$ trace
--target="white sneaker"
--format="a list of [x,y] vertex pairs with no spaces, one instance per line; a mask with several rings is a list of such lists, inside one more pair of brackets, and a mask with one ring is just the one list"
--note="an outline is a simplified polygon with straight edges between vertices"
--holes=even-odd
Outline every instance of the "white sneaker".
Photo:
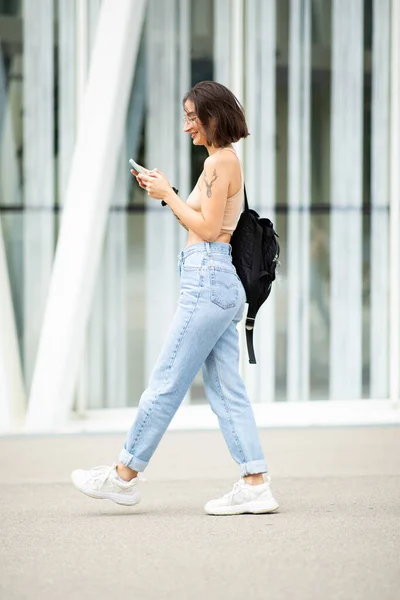
[[78,490],[90,497],[98,499],[108,499],[113,501],[118,504],[131,506],[140,502],[141,497],[137,487],[138,476],[127,483],[119,479],[116,471],[115,464],[111,466],[101,466],[92,468],[88,471],[80,469],[72,472],[71,476],[72,482]]
[[254,486],[248,484],[242,479],[235,483],[232,490],[220,498],[207,502],[204,508],[207,514],[214,515],[235,515],[247,513],[258,514],[275,512],[279,507],[279,505],[272,495],[270,487],[270,478],[263,484]]

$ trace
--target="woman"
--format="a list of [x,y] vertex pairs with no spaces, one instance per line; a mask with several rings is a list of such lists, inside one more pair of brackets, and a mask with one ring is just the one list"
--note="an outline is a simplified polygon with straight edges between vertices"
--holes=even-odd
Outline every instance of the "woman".
[[72,473],[72,481],[80,491],[92,497],[110,499],[119,504],[133,505],[141,501],[137,486],[138,474],[144,470],[198,371],[202,367],[205,390],[212,409],[218,417],[220,426],[233,459],[239,464],[241,477],[229,493],[206,504],[205,512],[215,515],[274,512],[279,507],[271,492],[266,466],[251,405],[239,372],[239,350],[237,324],[242,318],[245,304],[245,292],[232,263],[230,240],[239,218],[244,200],[243,168],[231,144],[248,135],[243,109],[233,94],[223,85],[213,82],[200,82],[183,99],[184,115],[184,131],[190,135],[195,145],[204,145],[209,155],[204,164],[204,169],[186,203],[177,196],[163,174],[156,169],[141,175],[132,170],[139,184],[152,198],[165,201],[188,232],[188,243],[179,256],[181,291],[177,310],[162,350],[139,404],[137,416],[128,434],[117,464],[110,467],[98,467],[89,471],[77,470]]

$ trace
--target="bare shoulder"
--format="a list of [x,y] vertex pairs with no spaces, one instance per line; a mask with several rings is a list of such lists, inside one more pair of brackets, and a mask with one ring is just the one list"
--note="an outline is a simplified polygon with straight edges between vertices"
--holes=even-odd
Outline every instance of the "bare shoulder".
[[214,154],[207,157],[204,163],[204,168],[205,170],[217,168],[221,168],[229,171],[234,168],[238,166],[238,159],[236,155],[232,152],[218,152]]

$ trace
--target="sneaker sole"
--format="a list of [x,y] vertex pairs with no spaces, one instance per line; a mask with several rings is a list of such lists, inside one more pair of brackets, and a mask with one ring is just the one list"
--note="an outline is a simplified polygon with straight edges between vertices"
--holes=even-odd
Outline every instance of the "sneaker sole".
[[111,493],[103,493],[94,491],[83,487],[78,487],[73,481],[73,483],[77,490],[89,497],[96,499],[105,499],[110,500],[120,505],[129,506],[133,506],[139,503],[141,500],[140,495],[135,498],[128,498],[122,497],[118,494]]
[[244,514],[263,514],[272,513],[276,512],[279,508],[279,504],[277,503],[271,505],[271,503],[266,504],[265,502],[253,502],[239,505],[231,506],[218,507],[214,509],[207,509],[205,506],[205,512],[210,515],[217,516],[237,515]]

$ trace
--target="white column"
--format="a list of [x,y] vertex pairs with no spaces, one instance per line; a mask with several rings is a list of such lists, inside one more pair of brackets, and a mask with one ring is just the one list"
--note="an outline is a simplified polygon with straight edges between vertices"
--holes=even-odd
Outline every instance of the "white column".
[[[107,344],[106,330],[108,322],[106,315],[107,276],[105,263],[109,246],[107,242],[109,229],[110,218],[108,217],[106,231],[105,244],[101,256],[91,311],[88,324],[77,396],[77,407],[79,412],[83,413],[89,408],[105,408],[107,401],[107,391],[108,374],[107,349],[113,343]],[[96,37],[101,5],[101,0],[77,0],[79,4],[78,24],[81,32],[78,48],[78,66],[79,78],[81,83],[77,100],[78,110],[81,111],[86,86],[92,53]]]
[[[125,139],[127,155],[125,157],[125,162],[131,158],[138,160],[138,153],[140,149],[140,142],[145,114],[146,102],[146,45],[141,43],[138,54],[133,85],[131,92],[126,125]],[[132,180],[132,176],[130,172],[128,163],[128,172],[125,177],[127,184]]]
[[[229,0],[229,6],[218,0],[219,8],[215,14],[214,20],[215,26],[214,42],[215,72],[214,79],[220,73],[221,78],[216,80],[226,85],[243,104],[244,86],[244,6],[243,0]],[[259,400],[258,368],[248,362],[245,328],[245,319],[238,325],[240,353],[240,373],[244,380],[250,400],[254,402]],[[244,142],[240,141],[234,147],[243,163]],[[255,352],[257,348],[257,341],[254,339]]]
[[58,138],[59,142],[58,163],[58,173],[59,205],[63,205],[69,177],[76,134],[76,28],[75,3],[70,0],[59,0],[59,17],[58,22],[59,42],[59,59],[58,68],[59,72],[58,123]]
[[309,378],[310,360],[309,337],[309,307],[310,219],[309,215],[310,197],[310,81],[311,21],[311,5],[309,0],[292,0],[290,6],[289,65],[289,105],[288,128],[288,245],[287,255],[288,275],[288,331],[287,354],[287,401],[309,400]]
[[[260,164],[260,120],[263,110],[261,95],[261,66],[258,60],[261,52],[260,27],[260,0],[256,0],[245,5],[245,47],[244,51],[246,74],[243,102],[245,110],[246,119],[250,135],[244,143],[244,158],[243,162],[246,187],[250,207],[258,210],[260,187],[259,182]],[[261,316],[261,310],[257,319],[253,339],[254,348],[257,364],[249,365],[245,328],[245,317],[238,326],[240,349],[240,372],[246,384],[246,390],[251,402],[255,403],[261,401],[260,386],[260,339],[262,335]],[[222,22],[218,25],[219,29],[224,26],[224,14],[216,15]],[[228,55],[226,63],[230,70],[233,63]],[[245,313],[248,308],[246,304]]]
[[102,6],[82,112],[61,227],[33,382],[28,413],[28,428],[51,429],[64,423],[71,409],[83,348],[85,329],[88,320],[104,237],[108,209],[111,201],[134,67],[142,26],[145,1],[120,0],[117,5],[111,0],[105,0]]
[[[97,30],[98,22],[99,17],[102,3],[103,0],[85,0],[88,1],[88,46],[91,52],[93,47]],[[78,0],[79,2],[82,0]]]
[[370,398],[388,398],[389,334],[389,216],[387,209],[389,200],[389,112],[390,90],[389,80],[390,60],[390,0],[374,0],[373,7],[372,103],[371,176],[371,203],[372,207],[371,222],[371,310],[370,343]]
[[[244,96],[244,104],[250,136],[244,143],[245,153],[245,177],[250,206],[259,212],[261,216],[270,218],[274,222],[275,198],[275,119],[276,88],[275,83],[276,61],[276,0],[257,1],[245,4],[246,12],[245,17],[246,29],[245,44],[246,72]],[[254,341],[257,365],[248,365],[246,344],[242,345],[242,367],[249,395],[254,402],[273,401],[275,392],[275,323],[274,314],[275,310],[274,291],[259,311],[256,322]]]
[[[146,168],[159,168],[173,184],[177,181],[178,171],[178,158],[176,150],[176,141],[180,125],[177,121],[177,107],[180,102],[178,97],[177,74],[178,67],[175,43],[177,35],[177,0],[149,0],[147,16],[147,66],[148,88],[146,138]],[[146,257],[146,343],[145,378],[147,382],[157,359],[175,311],[179,284],[178,277],[176,243],[179,225],[167,207],[162,207],[160,201],[149,198],[147,202],[148,210],[145,215]]]
[[[15,315],[4,240],[2,223],[6,222],[5,214],[0,214],[0,221],[0,433],[9,432],[22,425],[25,415],[25,394],[18,342],[18,337],[15,319]],[[5,205],[20,204],[20,185],[19,170],[16,153],[17,144],[20,140],[15,140],[14,125],[15,115],[21,110],[20,101],[20,82],[11,81],[8,87],[3,64],[3,57],[0,48],[0,137],[1,141],[0,156],[0,203]],[[8,224],[11,231],[11,237],[19,239],[20,235],[18,223],[14,215],[10,215]],[[10,75],[14,77],[21,74],[21,58],[16,56],[12,61]],[[11,265],[17,266],[22,258],[17,250],[16,256],[9,256]],[[14,246],[12,238],[10,248]]]
[[330,289],[331,311],[330,336],[330,395],[332,399],[360,399],[362,389],[362,211],[362,184],[363,96],[363,0],[333,0],[333,7],[331,126],[331,186],[330,253],[331,281]]
[[391,23],[391,86],[390,137],[390,321],[390,373],[389,390],[391,402],[394,407],[399,408],[400,402],[400,377],[399,373],[400,367],[400,173],[399,169],[400,159],[400,4],[398,0],[393,0],[392,4]]
[[[8,70],[8,82],[4,68],[4,60],[0,50],[0,93],[2,97],[0,120],[0,204],[7,206],[20,206],[22,202],[19,149],[22,145],[22,124],[21,120],[23,91],[22,80],[23,67],[22,62],[22,55],[17,54],[11,60]],[[23,262],[24,254],[22,245],[24,214],[19,212],[12,212],[4,211],[2,215],[2,225],[8,265],[11,290],[13,297],[13,301],[15,320],[19,325],[18,336],[20,336],[23,325],[23,299],[24,275]]]
[[[179,154],[178,161],[178,184],[179,194],[182,199],[186,200],[190,192],[191,176],[191,163],[190,159],[191,149],[191,140],[188,135],[183,132],[183,123],[181,119],[183,114],[182,103],[182,99],[191,86],[190,34],[191,10],[190,0],[179,0],[179,49],[178,72],[179,97],[177,103],[177,129]],[[177,238],[176,255],[184,248],[187,242],[187,231],[179,225]],[[184,400],[184,404],[190,404],[191,398],[191,391],[190,388]]]
[[127,214],[124,209],[128,201],[128,191],[126,173],[129,168],[127,161],[127,148],[124,142],[121,151],[115,180],[112,207],[123,210],[111,210],[108,221],[108,229],[106,238],[104,271],[106,284],[104,290],[105,309],[103,316],[105,323],[105,354],[106,362],[105,405],[109,407],[123,407],[127,405],[127,290]]
[[228,87],[241,101],[243,97],[244,83],[244,71],[243,73],[244,64],[244,0],[231,0],[232,21],[231,24],[232,30],[231,39],[230,62],[231,81]]
[[[256,174],[259,185],[258,194],[252,198],[259,198],[260,216],[269,218],[274,224],[275,228],[276,180],[275,174],[276,168],[276,0],[261,0],[260,15],[260,55],[260,96],[261,102],[255,125],[252,132],[256,133],[256,128],[260,127],[260,138],[258,147],[256,151],[260,158],[258,174]],[[270,402],[275,400],[275,338],[276,334],[275,301],[275,282],[270,296],[260,310],[257,317],[257,326],[259,343],[258,347],[259,377],[259,398],[261,402]],[[249,165],[246,160],[246,172]]]
[[231,54],[232,22],[232,12],[234,0],[214,0],[214,47],[213,51],[214,59],[214,80],[230,88],[232,81],[231,69],[232,65]]
[[[179,70],[178,74],[179,88],[179,96],[177,106],[177,132],[179,143],[178,188],[181,196],[185,201],[190,192],[191,172],[191,164],[190,160],[191,146],[191,141],[189,136],[183,133],[183,122],[180,120],[183,114],[182,103],[182,99],[186,92],[190,90],[191,78],[190,47],[190,0],[179,0]],[[179,244],[178,251],[186,243],[187,233],[183,227],[179,227]]]
[[24,215],[24,367],[26,386],[30,386],[51,274],[54,248],[54,214],[52,208],[54,204],[54,89],[54,71],[53,67],[54,45],[53,32],[54,28],[53,1],[49,0],[34,1],[25,0],[23,6],[23,38],[24,42],[23,65],[24,80],[23,95],[24,159],[23,163],[24,179],[24,204],[27,209]]
[[[76,388],[76,396],[75,407],[78,415],[82,417],[86,410],[88,402],[91,373],[98,369],[101,375],[94,378],[94,383],[92,393],[98,406],[102,406],[104,391],[104,365],[101,359],[104,353],[102,345],[104,324],[102,317],[102,260],[101,260],[97,277],[91,311],[86,331],[82,353],[82,357],[78,382]],[[76,75],[76,95],[75,99],[76,105],[76,116],[75,139],[81,120],[90,59],[90,33],[89,29],[90,11],[89,0],[75,0],[76,30],[76,46],[75,51],[76,63],[75,67]],[[92,344],[95,348],[94,353],[89,353],[89,348]],[[91,338],[94,331],[94,345]]]
[[[137,403],[143,390],[144,385],[145,323],[146,302],[143,296],[144,281],[146,276],[144,264],[145,256],[144,224],[145,216],[139,213],[125,214],[126,223],[128,228],[126,253],[127,267],[126,277],[127,297],[129,311],[127,315],[126,336],[127,351],[129,359],[126,372],[127,398],[127,404]],[[147,94],[146,85],[146,45],[142,39],[137,59],[135,74],[126,123],[125,140],[126,153],[124,159],[126,169],[126,161],[131,157],[139,161],[139,152],[145,114]],[[131,185],[132,177],[128,167],[126,178],[127,185]],[[136,186],[134,193],[141,193]],[[135,241],[131,240],[132,233],[135,237]]]
[[[22,142],[22,134],[20,122],[20,115],[22,111],[22,58],[19,54],[12,58],[8,74],[8,83],[6,80],[6,75],[4,71],[4,58],[0,49],[0,93],[3,98],[4,106],[0,108],[3,112],[0,116],[0,203],[6,205],[17,205],[21,204],[21,185],[17,152],[18,148]],[[19,240],[21,236],[20,232],[15,232]]]
[[11,431],[22,424],[25,416],[25,393],[22,374],[12,300],[1,223],[0,219],[0,429],[1,433]]

